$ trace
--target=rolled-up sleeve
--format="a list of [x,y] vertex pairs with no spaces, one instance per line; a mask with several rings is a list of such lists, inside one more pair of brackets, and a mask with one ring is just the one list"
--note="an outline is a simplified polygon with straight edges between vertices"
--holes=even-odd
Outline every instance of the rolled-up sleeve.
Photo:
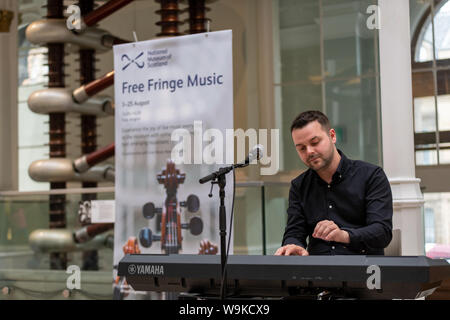
[[382,249],[388,246],[392,238],[392,223],[393,207],[391,187],[387,178],[384,172],[381,168],[377,168],[368,180],[366,187],[365,205],[366,209],[366,226],[358,228],[341,228],[349,233],[350,241],[350,246],[357,250],[366,249]]
[[299,197],[299,193],[297,188],[292,181],[289,193],[289,205],[287,211],[287,223],[284,234],[283,238],[282,245],[293,244],[306,248],[306,239],[308,235],[306,228],[306,221]]

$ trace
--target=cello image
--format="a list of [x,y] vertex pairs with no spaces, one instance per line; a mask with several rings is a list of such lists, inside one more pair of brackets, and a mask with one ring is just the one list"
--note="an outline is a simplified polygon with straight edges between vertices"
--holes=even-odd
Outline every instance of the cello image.
[[197,217],[192,217],[188,223],[181,223],[181,207],[185,207],[190,212],[198,212],[200,205],[199,198],[195,195],[189,195],[185,201],[178,202],[177,196],[177,192],[179,185],[184,183],[186,175],[177,169],[174,162],[169,159],[166,164],[166,168],[161,173],[157,175],[158,182],[163,185],[166,191],[166,197],[163,208],[158,208],[151,202],[145,203],[142,210],[143,216],[147,219],[151,219],[157,216],[157,228],[160,229],[160,235],[153,234],[152,230],[147,227],[140,230],[138,237],[140,243],[142,247],[147,248],[151,247],[154,241],[160,241],[162,252],[166,254],[177,254],[182,248],[182,229],[189,229],[192,235],[196,236],[201,234],[203,230],[203,222],[201,218]]

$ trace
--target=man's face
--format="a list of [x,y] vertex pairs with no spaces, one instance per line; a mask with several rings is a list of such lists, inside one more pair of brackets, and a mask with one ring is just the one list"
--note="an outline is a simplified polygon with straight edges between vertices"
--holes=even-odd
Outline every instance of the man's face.
[[306,166],[316,171],[326,169],[332,162],[335,150],[336,135],[334,129],[330,129],[327,133],[318,121],[314,121],[309,123],[304,127],[300,129],[294,129],[292,132],[293,141],[299,156]]

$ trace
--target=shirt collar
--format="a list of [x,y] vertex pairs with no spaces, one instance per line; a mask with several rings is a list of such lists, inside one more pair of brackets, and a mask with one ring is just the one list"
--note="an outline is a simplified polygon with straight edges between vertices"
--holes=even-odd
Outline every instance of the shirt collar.
[[340,181],[338,180],[342,179],[346,171],[350,164],[350,161],[341,150],[337,149],[338,152],[341,157],[339,164],[333,176],[333,180]]
[[341,150],[337,149],[338,152],[341,157],[341,159],[337,168],[336,172],[340,173],[341,174],[345,173],[346,169],[349,167],[350,161]]

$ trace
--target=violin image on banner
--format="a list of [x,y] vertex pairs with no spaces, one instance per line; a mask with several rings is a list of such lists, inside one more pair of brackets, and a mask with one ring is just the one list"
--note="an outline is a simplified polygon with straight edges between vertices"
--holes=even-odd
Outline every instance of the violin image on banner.
[[186,207],[188,211],[194,213],[198,211],[200,206],[199,198],[195,195],[189,195],[186,201],[178,203],[177,196],[177,190],[179,185],[185,182],[185,174],[176,169],[175,164],[172,160],[168,160],[165,168],[161,173],[157,175],[157,179],[160,184],[163,184],[166,190],[166,198],[164,208],[158,208],[151,202],[146,203],[143,207],[143,214],[146,219],[150,219],[154,218],[156,213],[161,218],[160,226],[161,230],[161,235],[154,235],[149,227],[144,228],[140,230],[138,238],[142,246],[146,248],[151,247],[153,241],[160,241],[162,251],[167,254],[177,254],[182,248],[182,240],[181,229],[189,229],[192,235],[196,236],[202,233],[203,229],[203,221],[198,217],[194,217],[190,219],[189,223],[181,223],[180,207]]

